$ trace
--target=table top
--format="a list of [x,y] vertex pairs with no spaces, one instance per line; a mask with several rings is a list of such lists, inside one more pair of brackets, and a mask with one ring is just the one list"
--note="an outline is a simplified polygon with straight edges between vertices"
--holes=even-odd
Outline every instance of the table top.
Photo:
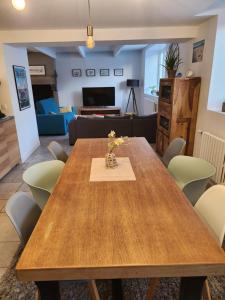
[[136,177],[136,181],[100,182],[89,182],[91,163],[93,157],[103,157],[107,150],[107,139],[78,139],[62,174],[55,188],[46,205],[35,229],[22,254],[16,268],[18,279],[31,281],[54,280],[154,277],[195,276],[218,274],[225,274],[225,255],[223,250],[219,247],[211,234],[199,218],[191,205],[176,184],[153,150],[144,138],[130,138],[128,145],[124,145],[115,151],[117,156],[129,157]]

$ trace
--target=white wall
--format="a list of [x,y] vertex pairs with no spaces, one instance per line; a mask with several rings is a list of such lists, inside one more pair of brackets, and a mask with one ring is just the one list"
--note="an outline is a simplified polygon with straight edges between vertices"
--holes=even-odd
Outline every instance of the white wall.
[[[60,105],[69,105],[82,106],[82,87],[100,87],[115,86],[116,100],[115,105],[124,109],[126,105],[129,94],[129,88],[126,87],[126,79],[141,79],[141,51],[130,51],[128,52],[120,53],[118,56],[114,57],[110,54],[105,53],[89,54],[85,59],[72,54],[58,54],[56,60],[57,83],[59,100]],[[106,69],[110,69],[110,76],[108,77],[99,76],[99,68]],[[86,77],[85,70],[90,68],[91,69],[96,69],[96,77]],[[82,77],[73,77],[71,72],[73,68],[76,69],[82,69]],[[124,70],[123,77],[118,76],[114,76],[113,71],[116,68],[123,68]],[[140,88],[135,89],[137,101],[140,109]]]
[[[19,146],[21,157],[23,163],[30,155],[40,144],[37,127],[33,98],[31,83],[29,72],[27,53],[26,48],[18,48],[7,46],[0,45],[0,61],[2,70],[0,74],[1,76],[1,81],[3,81],[3,89],[0,87],[1,92],[0,97],[0,101],[1,107],[6,105],[5,113],[8,115],[14,115],[17,131]],[[31,107],[20,112],[19,107],[13,71],[13,65],[24,66],[26,69],[28,85],[29,94]]]
[[[195,72],[195,76],[201,76],[202,80],[198,114],[196,135],[194,153],[196,155],[198,154],[201,138],[201,136],[198,131],[199,130],[207,131],[221,138],[225,139],[225,115],[221,113],[216,112],[208,110],[208,102],[212,96],[215,101],[218,100],[212,95],[216,95],[215,84],[218,75],[222,76],[222,86],[219,78],[220,90],[225,88],[224,87],[225,74],[223,70],[225,70],[225,65],[223,65],[223,59],[220,60],[218,54],[217,47],[215,47],[216,36],[217,38],[217,43],[219,43],[220,53],[225,51],[225,47],[224,40],[218,40],[219,35],[221,37],[221,32],[224,32],[224,25],[220,22],[217,23],[218,19],[216,16],[203,23],[199,28],[198,38],[182,45],[181,46],[181,51],[184,50],[181,54],[185,61],[183,68],[183,72],[189,69],[191,69]],[[201,40],[201,39],[205,39],[205,45],[203,61],[198,63],[192,63],[192,50],[193,42]],[[220,70],[219,75],[212,71],[212,65],[216,63]]]

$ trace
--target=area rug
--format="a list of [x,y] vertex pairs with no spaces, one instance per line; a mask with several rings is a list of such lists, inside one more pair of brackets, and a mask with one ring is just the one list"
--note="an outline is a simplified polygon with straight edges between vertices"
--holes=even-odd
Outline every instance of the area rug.
[[[31,282],[27,283],[21,282],[17,280],[15,272],[15,266],[21,253],[22,249],[19,248],[9,268],[4,275],[0,283],[0,300],[35,300],[36,287],[34,283]],[[90,299],[86,281],[64,281],[66,282],[61,282],[60,287],[61,296],[62,300],[86,300]],[[149,279],[128,279],[122,281],[124,300],[141,300],[145,299],[149,282]],[[159,285],[155,291],[154,300],[179,300],[179,284],[180,282],[178,278],[162,278]],[[212,300],[225,300],[225,276],[219,277],[209,277],[209,283],[211,292]],[[112,297],[111,284],[111,280],[97,280],[97,285],[101,300],[110,300]]]

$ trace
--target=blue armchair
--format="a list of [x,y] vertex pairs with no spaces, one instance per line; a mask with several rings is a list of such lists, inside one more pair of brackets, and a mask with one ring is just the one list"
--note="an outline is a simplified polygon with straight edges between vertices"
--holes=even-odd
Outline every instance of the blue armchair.
[[49,99],[44,99],[37,102],[36,105],[36,113],[39,135],[63,135],[67,134],[68,130],[68,126],[69,122],[73,119],[76,112],[74,108],[72,112],[60,113],[60,109],[54,98],[47,98]]

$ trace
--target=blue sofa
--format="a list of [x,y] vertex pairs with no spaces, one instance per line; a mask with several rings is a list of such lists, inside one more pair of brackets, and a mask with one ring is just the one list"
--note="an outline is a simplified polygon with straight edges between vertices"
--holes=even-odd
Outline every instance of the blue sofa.
[[60,113],[60,109],[54,98],[47,98],[49,99],[44,99],[37,102],[36,105],[36,113],[38,129],[39,135],[63,135],[67,134],[68,130],[68,126],[69,122],[73,119],[76,112],[74,108],[72,112]]

